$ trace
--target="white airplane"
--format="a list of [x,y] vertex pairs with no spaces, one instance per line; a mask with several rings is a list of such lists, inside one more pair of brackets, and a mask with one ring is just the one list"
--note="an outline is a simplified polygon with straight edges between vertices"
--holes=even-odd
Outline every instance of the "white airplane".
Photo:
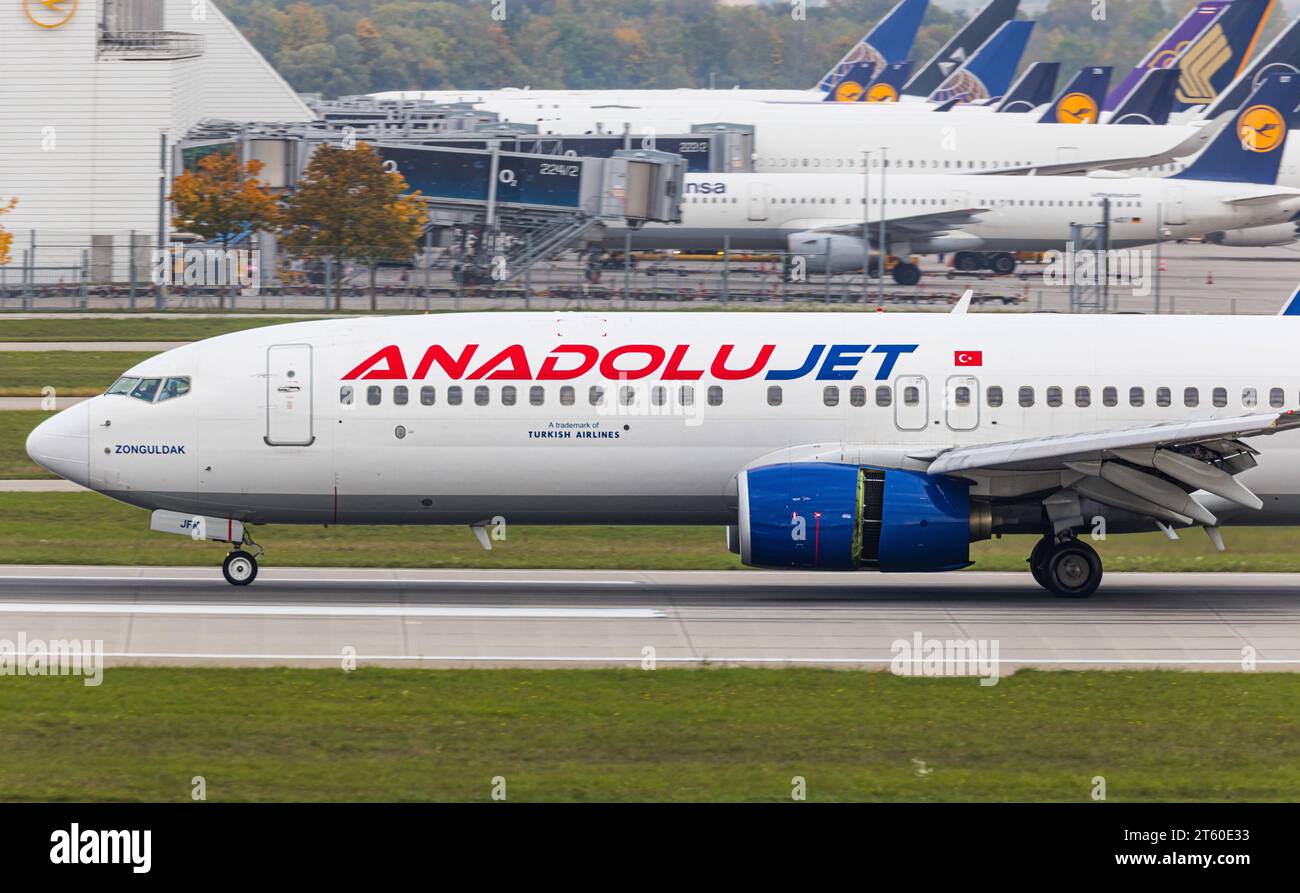
[[[1101,218],[1103,199],[1111,202],[1110,246],[1117,249],[1257,227],[1291,227],[1300,209],[1300,189],[1275,185],[1290,126],[1300,122],[1300,75],[1284,74],[1268,78],[1247,100],[1238,116],[1188,168],[1170,177],[1133,177],[1105,171],[1086,176],[978,177],[955,173],[865,181],[862,174],[688,174],[681,224],[648,224],[630,233],[632,248],[717,250],[723,248],[782,251],[807,257],[810,272],[861,270],[868,253],[864,238],[880,248],[879,222],[885,219],[885,250],[897,256],[956,251],[955,264],[965,270],[964,255],[974,252],[993,256],[993,269],[1006,274],[1015,269],[1014,251],[1062,249],[1068,241],[1071,223],[1093,223]],[[899,284],[916,284],[921,273],[913,263],[899,263],[892,272]],[[607,229],[610,245],[622,244],[624,228]]]
[[[465,524],[487,545],[489,523],[720,525],[743,563],[754,567],[899,572],[947,571],[970,565],[969,543],[1003,534],[1040,534],[1028,563],[1036,580],[1058,596],[1085,597],[1098,587],[1103,567],[1085,534],[1204,528],[1221,549],[1220,526],[1300,524],[1300,393],[1289,317],[968,315],[969,293],[951,314],[745,313],[478,313],[300,322],[223,335],[161,353],[132,367],[105,392],[43,421],[26,441],[32,459],[62,477],[152,513],[151,528],[232,544],[222,569],[232,585],[252,583],[260,554],[251,525]],[[1286,312],[1300,313],[1300,291]]]

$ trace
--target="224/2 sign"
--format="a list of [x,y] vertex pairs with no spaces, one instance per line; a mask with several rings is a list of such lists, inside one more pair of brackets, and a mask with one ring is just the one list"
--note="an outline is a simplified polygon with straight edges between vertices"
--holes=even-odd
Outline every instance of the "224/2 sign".
[[544,163],[540,165],[540,175],[553,175],[574,177],[579,176],[580,170],[580,165],[574,164],[548,163]]

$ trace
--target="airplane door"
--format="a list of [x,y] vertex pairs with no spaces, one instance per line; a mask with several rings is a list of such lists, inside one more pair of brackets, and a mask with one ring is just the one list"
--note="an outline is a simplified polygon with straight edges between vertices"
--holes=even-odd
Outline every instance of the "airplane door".
[[895,417],[896,425],[900,430],[909,431],[925,430],[928,423],[928,382],[924,376],[899,376],[895,382]]
[[945,391],[945,415],[948,428],[959,431],[972,430],[978,426],[979,419],[978,380],[971,376],[952,376],[947,381]]
[[956,210],[971,207],[969,190],[952,190],[950,197],[951,207]]
[[748,219],[753,221],[766,220],[768,216],[768,210],[765,183],[750,183],[748,195]]
[[1169,186],[1166,191],[1166,203],[1164,211],[1164,223],[1172,225],[1183,225],[1187,223],[1186,208],[1186,191],[1184,186]]
[[267,356],[267,427],[265,442],[272,446],[307,446],[314,441],[312,422],[312,347],[306,343],[269,346]]

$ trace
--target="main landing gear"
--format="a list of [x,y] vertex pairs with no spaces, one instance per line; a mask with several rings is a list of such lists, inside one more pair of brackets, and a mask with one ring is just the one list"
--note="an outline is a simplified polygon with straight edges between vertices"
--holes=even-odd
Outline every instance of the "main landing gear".
[[918,266],[909,262],[900,262],[893,267],[891,274],[895,282],[900,285],[907,286],[913,286],[919,284],[921,277],[921,272]]
[[1027,560],[1034,579],[1047,590],[1060,597],[1071,598],[1085,598],[1093,594],[1100,584],[1103,572],[1101,559],[1092,547],[1072,536],[1060,540],[1046,535],[1035,546]]
[[[256,579],[258,571],[258,560],[264,551],[252,539],[245,530],[245,542],[235,543],[235,549],[230,552],[223,562],[222,568],[223,574],[227,582],[235,586],[245,586],[250,584]],[[253,547],[255,552],[251,553],[241,548],[246,544]]]

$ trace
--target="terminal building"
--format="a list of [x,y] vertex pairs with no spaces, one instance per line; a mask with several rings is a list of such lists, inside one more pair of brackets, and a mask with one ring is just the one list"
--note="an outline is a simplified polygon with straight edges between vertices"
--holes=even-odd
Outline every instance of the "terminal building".
[[0,9],[0,204],[16,197],[18,204],[0,222],[14,236],[11,264],[0,269],[11,284],[22,275],[33,281],[72,279],[84,262],[100,273],[96,278],[118,278],[134,252],[139,265],[170,226],[169,211],[162,211],[161,190],[169,187],[174,146],[202,119],[217,118],[232,121],[310,121],[315,114],[210,0],[8,0]]

